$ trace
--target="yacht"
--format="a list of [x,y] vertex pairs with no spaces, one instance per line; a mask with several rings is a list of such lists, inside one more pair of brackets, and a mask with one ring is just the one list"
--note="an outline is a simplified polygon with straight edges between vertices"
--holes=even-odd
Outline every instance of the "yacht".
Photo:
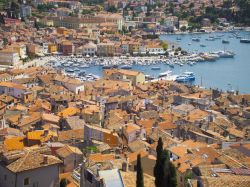
[[199,42],[201,40],[198,38],[192,38],[192,42],[193,41]]
[[195,74],[192,72],[186,72],[188,71],[185,72],[182,74],[176,77],[176,81],[179,82],[185,82],[194,81],[195,79]]
[[84,65],[80,65],[79,67],[84,68],[88,68],[89,66],[90,65],[82,64]]
[[160,73],[158,77],[160,78],[163,77],[167,77],[171,75],[172,71],[168,70],[167,71]]
[[119,68],[124,69],[132,69],[132,66],[130,65],[123,65]]
[[70,73],[74,73],[74,69],[65,69],[65,72]]
[[218,57],[225,58],[232,58],[236,55],[232,52],[228,51],[220,51],[216,53],[220,56]]
[[240,43],[250,43],[250,39],[242,38],[244,39],[240,39]]
[[212,38],[208,38],[205,40],[210,41],[214,41],[216,39]]

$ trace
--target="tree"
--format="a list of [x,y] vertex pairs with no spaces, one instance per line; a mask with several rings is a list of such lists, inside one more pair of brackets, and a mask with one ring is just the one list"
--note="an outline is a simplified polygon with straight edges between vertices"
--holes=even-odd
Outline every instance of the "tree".
[[118,11],[116,7],[115,6],[112,6],[108,7],[107,11],[109,12],[116,13]]
[[162,175],[161,170],[162,172],[162,167],[161,169],[162,165],[161,160],[163,149],[163,142],[161,136],[158,141],[158,144],[156,149],[157,155],[156,163],[154,168],[154,172],[155,182],[156,187],[161,187]]
[[136,169],[137,167],[136,183],[136,187],[144,187],[143,172],[142,166],[141,163],[141,156],[139,153],[137,156],[137,164]]
[[60,187],[66,187],[68,183],[67,179],[63,178],[64,179],[61,179],[60,183]]
[[166,42],[161,42],[161,45],[165,52],[168,48],[168,43]]
[[169,154],[167,150],[164,150],[162,153],[162,166],[163,164],[162,168],[163,168],[162,172],[163,178],[162,183],[162,187],[164,186],[169,187],[176,187],[177,185],[176,171],[175,167],[170,160]]
[[187,30],[186,26],[183,26],[179,29],[183,32],[185,32]]
[[5,47],[8,43],[8,39],[7,38],[3,38],[3,44]]

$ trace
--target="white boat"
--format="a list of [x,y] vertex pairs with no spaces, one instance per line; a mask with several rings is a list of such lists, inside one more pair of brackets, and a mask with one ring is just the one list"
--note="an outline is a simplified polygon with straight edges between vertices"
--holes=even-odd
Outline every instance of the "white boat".
[[161,77],[166,77],[171,76],[172,71],[168,70],[167,71],[160,73],[158,77],[160,78]]
[[130,65],[123,65],[119,68],[124,69],[132,69],[132,66]]
[[200,39],[198,38],[192,38],[192,41],[200,42]]
[[225,58],[232,58],[236,55],[232,52],[230,51],[220,51],[216,53],[220,56],[218,57]]
[[249,39],[244,38],[240,40],[240,43],[250,43],[250,39]]

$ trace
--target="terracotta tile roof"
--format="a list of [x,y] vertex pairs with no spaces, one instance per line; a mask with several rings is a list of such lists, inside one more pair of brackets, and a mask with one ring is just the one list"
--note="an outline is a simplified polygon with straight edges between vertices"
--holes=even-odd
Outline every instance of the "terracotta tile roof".
[[56,154],[61,158],[65,158],[71,155],[72,154],[76,154],[81,155],[83,154],[79,148],[67,145],[63,147],[56,150]]
[[160,122],[158,125],[159,128],[163,130],[170,130],[175,129],[178,127],[176,125],[171,122],[163,121],[165,122]]
[[72,107],[64,109],[62,111],[57,114],[57,115],[65,118],[66,117],[72,116],[77,114],[79,111],[79,109]]
[[202,182],[203,186],[207,186],[220,187],[224,186],[229,187],[244,187],[249,186],[250,182],[250,177],[248,176],[237,176],[229,175],[231,176],[217,177],[201,177]]
[[97,162],[102,162],[111,161],[115,159],[115,155],[113,154],[105,154],[97,153],[95,154],[90,154],[88,158],[89,161],[92,162],[99,163]]
[[17,84],[10,82],[0,82],[0,87],[4,87],[13,88],[24,90],[27,88],[19,84]]
[[202,120],[203,119],[209,115],[209,112],[198,109],[194,109],[196,110],[190,111],[190,112],[188,116],[187,115],[187,120],[191,122],[194,122],[198,120]]
[[149,154],[146,150],[142,149],[135,152],[131,153],[130,152],[127,156],[129,160],[129,163],[135,162],[137,159],[137,155],[140,154],[141,156],[141,158],[148,156]]
[[100,112],[100,107],[96,105],[85,105],[83,111],[82,109],[82,113],[87,114],[91,114]]
[[28,132],[27,135],[27,139],[30,140],[39,140],[41,142],[45,142],[50,140],[51,138],[56,137],[57,137],[57,134],[55,132],[51,131],[42,130],[38,130],[36,131]]
[[150,119],[146,119],[144,120],[140,120],[137,122],[140,126],[141,124],[146,131],[148,136],[149,135],[152,133],[152,128],[155,122],[155,120]]
[[[8,165],[7,168],[8,169],[13,172],[16,173],[25,171],[49,166],[54,165],[60,164],[62,162],[57,157],[49,155],[42,155],[42,154],[30,151],[23,156],[17,160]],[[45,161],[46,160],[48,161]]]
[[207,147],[207,144],[205,143],[200,142],[191,140],[187,140],[183,142],[182,141],[182,145],[183,145],[190,149],[196,148]]
[[136,76],[140,74],[140,72],[136,71],[127,70],[119,69],[107,69],[109,70],[105,70],[105,74],[109,75],[109,76],[113,74],[122,74],[130,76]]
[[[125,187],[135,187],[136,185],[136,172],[127,171],[127,172],[120,171],[123,182]],[[154,180],[155,182],[155,178],[150,175],[149,175],[145,173],[143,174],[144,176],[144,187],[154,187],[155,185]]]
[[33,112],[35,113],[30,113],[30,114],[29,116],[25,116],[21,119],[20,123],[16,124],[20,127],[22,127],[30,124],[34,124],[40,121],[41,119],[41,114],[37,112]]
[[187,148],[185,147],[179,146],[175,146],[177,147],[173,147],[169,148],[169,151],[174,154],[178,156],[179,157],[184,157],[187,153]]
[[222,154],[222,155],[218,157],[218,160],[225,164],[226,165],[230,168],[240,168],[245,166],[237,160],[231,157],[224,154]]
[[75,130],[59,131],[58,134],[58,141],[61,142],[68,141],[72,141],[73,137],[74,138],[78,140],[83,140],[84,136],[84,129],[75,129]]
[[140,127],[138,125],[134,124],[126,124],[125,127],[125,132],[128,134],[132,133],[132,132],[140,130]]
[[17,150],[22,150],[24,147],[24,137],[16,136],[11,137],[13,136],[9,137],[6,137],[4,141],[4,149],[8,151]]
[[232,135],[240,138],[244,138],[244,132],[241,131],[234,128],[229,128],[227,129],[228,133]]
[[43,112],[42,117],[43,120],[55,123],[58,123],[60,119],[60,117],[56,116],[57,115],[44,113]]
[[10,136],[8,135],[17,136],[23,136],[23,134],[19,129],[7,127],[6,128],[0,129],[0,136]]

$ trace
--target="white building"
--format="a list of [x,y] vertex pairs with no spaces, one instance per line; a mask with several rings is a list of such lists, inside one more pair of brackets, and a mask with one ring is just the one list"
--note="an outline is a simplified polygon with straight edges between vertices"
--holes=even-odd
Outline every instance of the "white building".
[[0,94],[4,94],[12,96],[18,98],[23,98],[24,93],[26,92],[26,88],[24,86],[10,82],[1,82],[0,85]]
[[6,155],[5,162],[1,162],[0,167],[0,187],[37,187],[41,186],[45,187],[52,187],[59,186],[59,165],[61,162],[59,159],[51,155],[43,155],[38,152],[35,153],[31,151],[26,153],[20,152],[22,153],[15,153],[16,159],[9,159],[12,157],[11,152]]
[[165,52],[163,48],[161,46],[157,45],[147,45],[146,48],[146,53],[151,54],[157,55],[158,54],[164,54]]
[[43,43],[42,45],[43,51],[42,49],[43,53],[44,54],[48,54],[49,52],[48,45],[50,44],[46,43]]
[[16,67],[20,65],[20,58],[18,53],[13,51],[1,51],[0,54],[0,64],[3,65],[7,65]]
[[83,46],[83,55],[86,56],[87,55],[92,56],[96,55],[97,49],[97,45],[92,42],[89,43]]

